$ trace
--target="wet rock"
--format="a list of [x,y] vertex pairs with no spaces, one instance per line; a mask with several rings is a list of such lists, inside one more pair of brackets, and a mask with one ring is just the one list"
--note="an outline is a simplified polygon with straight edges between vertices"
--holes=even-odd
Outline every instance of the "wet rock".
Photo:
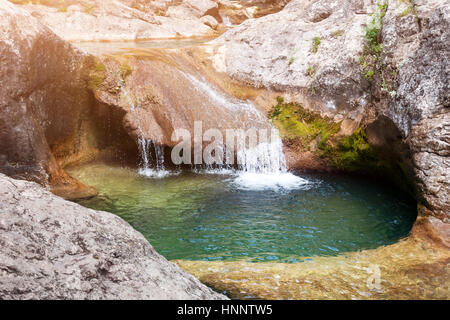
[[120,218],[110,213],[91,210],[69,202],[51,194],[35,183],[16,180],[0,175],[0,299],[226,299],[226,297],[216,293],[157,253],[142,235]]
[[[113,57],[107,56],[100,57],[107,69],[105,81],[95,90],[95,96],[99,104],[111,109],[119,109],[124,112],[123,127],[133,139],[144,138],[164,146],[173,147],[181,141],[181,137],[174,137],[175,130],[188,130],[192,139],[194,136],[195,122],[199,123],[203,132],[212,129],[218,129],[225,139],[227,129],[246,130],[252,127],[259,129],[271,129],[266,116],[252,104],[247,101],[238,99],[225,91],[203,72],[199,72],[198,65],[191,57],[189,49],[176,52],[154,49],[145,50],[135,50],[132,55],[126,55]],[[130,70],[126,76],[121,72],[125,68]],[[205,141],[205,145],[210,144]]]
[[0,172],[20,178],[36,181],[48,186],[57,193],[71,198],[92,196],[96,194],[95,189],[85,186],[68,175],[62,170],[51,149],[58,147],[62,156],[74,153],[77,148],[83,149],[82,143],[76,144],[80,140],[77,134],[83,114],[88,106],[89,97],[82,74],[87,57],[60,39],[45,27],[39,24],[34,17],[8,2],[1,0],[0,5]]

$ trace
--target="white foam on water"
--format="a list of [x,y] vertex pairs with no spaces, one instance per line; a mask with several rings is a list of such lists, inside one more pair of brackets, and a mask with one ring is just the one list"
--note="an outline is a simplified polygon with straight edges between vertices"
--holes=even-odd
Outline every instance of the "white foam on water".
[[244,172],[239,174],[237,178],[233,182],[237,188],[241,189],[250,190],[289,190],[305,188],[310,188],[310,182],[289,172],[271,173],[260,173]]
[[150,178],[155,178],[160,179],[165,178],[172,175],[178,175],[180,172],[164,170],[160,169],[144,168],[142,168],[138,170],[138,173],[143,176]]
[[233,169],[225,168],[215,168],[213,169],[202,169],[198,170],[198,169],[193,170],[193,172],[201,174],[221,175],[235,175],[236,173],[237,172]]
[[311,186],[309,181],[288,172],[285,158],[283,152],[283,148],[281,139],[277,130],[273,129],[271,139],[271,141],[258,144],[255,148],[244,148],[238,152],[238,162],[241,163],[237,178],[234,180],[234,184],[240,189],[253,190],[263,190],[267,189],[278,190],[289,190],[303,188]]

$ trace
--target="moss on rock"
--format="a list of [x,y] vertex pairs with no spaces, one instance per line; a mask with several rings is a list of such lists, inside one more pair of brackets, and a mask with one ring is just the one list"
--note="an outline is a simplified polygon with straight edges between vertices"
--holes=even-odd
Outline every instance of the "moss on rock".
[[102,62],[98,61],[92,66],[90,73],[89,71],[88,88],[95,92],[101,85],[105,80],[106,78],[106,67]]
[[277,97],[277,103],[269,113],[269,117],[277,128],[279,129],[283,139],[300,139],[302,143],[305,147],[315,139],[319,139],[319,145],[325,145],[328,138],[339,131],[340,127],[339,123],[334,123],[331,118],[321,117],[318,113],[308,110],[299,104],[293,103],[285,103],[282,97]]
[[[364,128],[360,127],[354,133],[349,136],[342,136],[338,135],[340,128],[340,122],[335,122],[331,119],[327,117],[322,117],[319,113],[308,110],[299,104],[295,103],[285,103],[282,97],[278,97],[276,106],[275,104],[269,113],[269,117],[274,125],[278,128],[283,139],[288,142],[296,141],[300,141],[302,146],[302,151],[313,151],[318,161],[324,162],[327,166],[335,168],[339,170],[353,172],[360,172],[379,175],[392,175],[392,172],[400,170],[400,164],[395,164],[383,159],[369,144],[367,135]],[[311,145],[315,145],[314,150],[311,150]]]

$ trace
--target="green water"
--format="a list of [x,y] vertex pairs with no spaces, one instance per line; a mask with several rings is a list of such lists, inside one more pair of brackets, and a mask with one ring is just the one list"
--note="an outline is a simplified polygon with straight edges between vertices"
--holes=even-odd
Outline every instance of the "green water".
[[[303,183],[296,186],[269,188],[252,184],[243,186],[237,183],[235,174],[198,174],[187,172],[159,179],[140,176],[135,170],[95,164],[69,171],[72,175],[87,184],[97,187],[100,193],[99,197],[79,202],[84,206],[117,214],[127,221],[147,238],[157,251],[169,259],[208,260],[228,260],[245,259],[252,262],[267,261],[294,262],[301,261],[303,257],[319,255],[335,255],[340,253],[372,248],[393,243],[408,234],[416,217],[414,203],[403,198],[394,191],[362,179],[340,176],[302,175]],[[255,182],[268,182],[264,177],[257,177]]]

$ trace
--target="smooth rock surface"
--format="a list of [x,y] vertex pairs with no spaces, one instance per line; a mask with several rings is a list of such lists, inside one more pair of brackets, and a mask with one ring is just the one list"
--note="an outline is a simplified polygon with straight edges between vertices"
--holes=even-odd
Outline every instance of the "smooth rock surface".
[[[224,91],[210,80],[204,72],[199,72],[197,64],[189,54],[190,50],[174,52],[156,49],[135,50],[130,54],[113,57],[104,55],[101,58],[106,68],[106,78],[94,93],[99,104],[110,109],[121,109],[125,114],[123,120],[123,126],[130,136],[136,140],[140,138],[148,139],[159,145],[171,147],[188,138],[182,138],[182,130],[187,131],[192,139],[194,138],[196,121],[200,126],[203,133],[210,129],[219,130],[225,140],[227,129],[246,130],[253,128],[270,130],[270,124],[264,113],[259,110],[250,102],[239,99]],[[121,70],[128,65],[129,74],[124,76]],[[204,146],[209,144],[206,140],[202,142]]]
[[214,292],[156,252],[144,237],[119,217],[109,213],[91,210],[53,195],[35,183],[16,180],[0,175],[0,299],[226,299],[226,297]]

